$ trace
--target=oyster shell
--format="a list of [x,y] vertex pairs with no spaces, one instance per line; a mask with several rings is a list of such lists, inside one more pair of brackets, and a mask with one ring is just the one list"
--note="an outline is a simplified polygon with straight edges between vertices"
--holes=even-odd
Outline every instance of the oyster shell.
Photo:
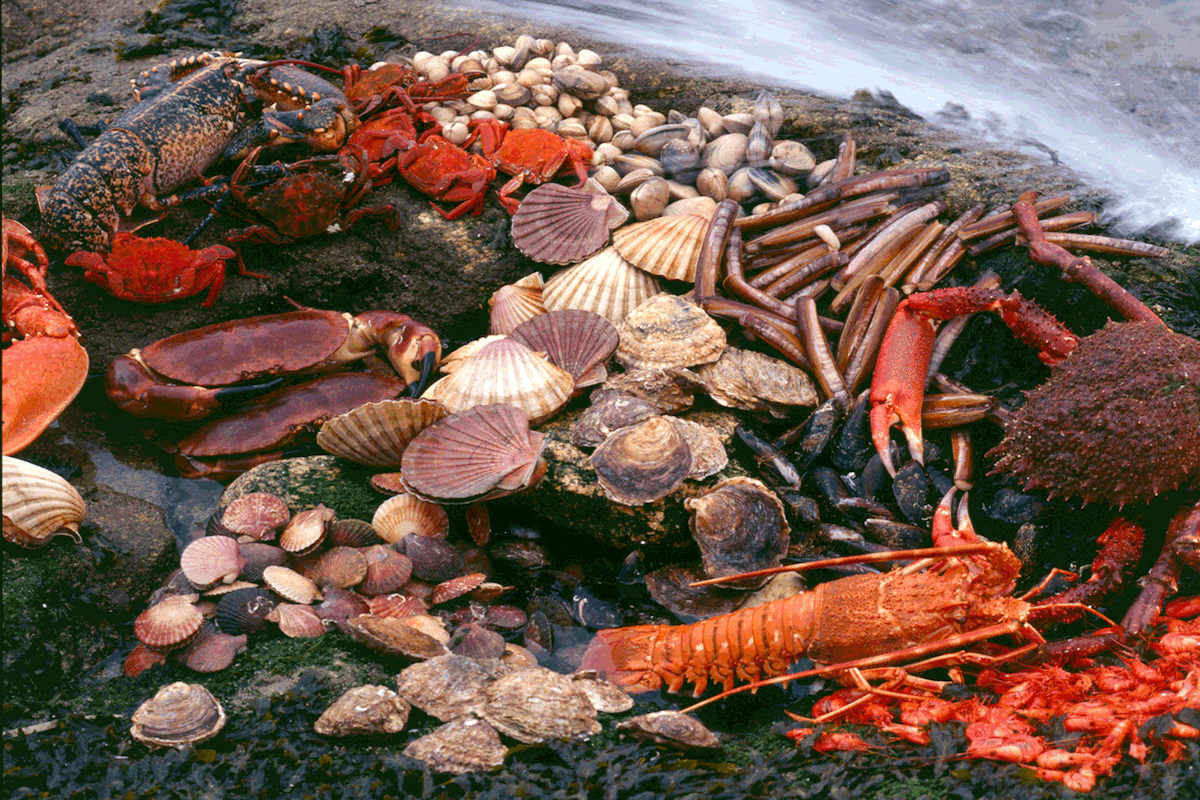
[[[701,496],[684,500],[684,507],[693,514],[688,523],[694,537],[700,547],[705,571],[709,577],[721,577],[778,566],[787,553],[790,528],[787,523],[782,502],[765,484],[753,478],[735,477],[721,481],[710,491]],[[746,583],[729,584],[734,587],[755,588],[763,584],[766,579],[752,579]]]
[[571,375],[517,340],[507,337],[486,345],[451,374],[435,382],[425,393],[426,397],[440,401],[452,413],[462,412],[474,407],[499,403],[517,407],[525,411],[532,426],[554,415],[570,400],[575,384]]
[[508,405],[496,404],[475,407],[439,421],[418,435],[409,446],[401,470],[403,483],[415,494],[448,502],[471,502],[512,493],[532,485],[544,474],[545,464],[540,455],[545,444],[543,434],[530,430],[527,416],[523,410]]
[[614,684],[601,679],[593,672],[576,672],[569,676],[586,696],[597,712],[606,713],[621,713],[632,708],[634,704],[633,698]]
[[82,540],[77,529],[85,514],[85,504],[78,491],[63,478],[49,470],[7,455],[2,458],[3,539],[23,547],[36,548],[45,545],[55,535],[61,533],[69,535],[79,544]]
[[579,740],[588,738],[602,729],[596,718],[596,710],[583,692],[570,678],[541,667],[514,671],[498,678],[486,688],[486,703],[480,715],[500,732],[528,744],[540,743],[553,739]]
[[591,397],[592,405],[576,418],[571,430],[571,442],[580,447],[594,448],[600,444],[615,430],[638,423],[647,418],[658,415],[658,409],[646,400],[623,392],[609,389],[601,389],[594,392]]
[[501,767],[509,749],[502,744],[496,730],[484,720],[472,717],[463,717],[444,724],[430,733],[409,743],[403,751],[404,755],[424,762],[434,771],[456,774],[490,770]]
[[622,720],[615,725],[617,729],[631,734],[638,738],[687,752],[695,751],[708,752],[721,749],[722,745],[714,734],[697,719],[677,711],[666,710],[638,716]]
[[134,626],[135,637],[148,647],[159,652],[166,652],[186,644],[193,636],[197,635],[204,621],[202,613],[194,604],[198,595],[170,595],[144,611],[135,619]]
[[522,343],[532,351],[545,353],[551,363],[569,373],[574,380],[576,390],[602,382],[608,376],[603,365],[616,349],[619,339],[616,327],[607,319],[595,313],[579,310],[558,310],[541,315],[522,324],[512,331],[510,338]]
[[266,492],[253,492],[231,501],[222,514],[220,521],[222,526],[233,536],[247,536],[257,541],[268,541],[275,538],[276,534],[290,520],[291,515],[283,499],[274,494]]
[[673,280],[694,282],[700,251],[710,222],[705,216],[685,214],[657,218],[629,225],[613,233],[613,245],[620,256],[638,268],[650,273]]
[[632,310],[661,291],[657,279],[626,261],[610,245],[588,259],[555,274],[547,281],[543,294],[543,302],[548,310],[576,309],[593,312],[617,324]]
[[683,298],[664,293],[651,298],[628,315],[618,328],[620,340],[615,356],[617,362],[629,369],[639,368],[662,369],[673,367],[686,367],[716,361],[727,345],[723,329],[695,303]]
[[412,534],[438,539],[445,539],[449,532],[449,519],[445,510],[439,505],[404,492],[384,501],[377,509],[372,520],[372,525],[386,543],[399,543]]
[[688,475],[691,480],[702,480],[723,470],[728,464],[728,457],[722,437],[717,431],[710,427],[693,421],[670,417],[666,417],[685,439],[692,455],[692,468]]
[[807,373],[786,362],[758,352],[728,346],[715,362],[700,366],[696,371],[709,395],[722,406],[753,411],[769,411],[774,417],[783,418],[789,415],[794,406],[814,407],[820,402],[813,382]]
[[522,201],[512,220],[512,235],[514,243],[521,252],[535,261],[552,264],[574,263],[595,253],[608,243],[610,230],[619,226],[628,218],[628,212],[608,193],[594,193],[553,183],[548,183],[531,190]]
[[337,699],[329,708],[324,711],[314,724],[315,732],[322,735],[341,736],[385,735],[399,733],[406,726],[411,708],[408,703],[387,687],[367,684],[350,689]]
[[203,591],[222,583],[231,583],[235,581],[247,563],[241,555],[238,542],[234,539],[224,536],[205,536],[188,543],[180,557],[180,565],[186,578],[197,589]]
[[223,727],[226,720],[225,712],[219,701],[202,685],[177,682],[162,687],[133,713],[130,733],[133,738],[153,748],[167,746],[180,748],[214,737]]
[[683,567],[678,565],[669,565],[645,574],[645,583],[653,599],[676,616],[685,620],[706,619],[733,611],[737,606],[741,598],[725,589],[713,586],[691,587],[691,583],[709,578],[700,566]]
[[679,413],[693,407],[695,393],[704,387],[697,376],[687,369],[674,367],[667,369],[634,368],[622,373],[611,374],[601,388],[634,396],[648,402],[663,414]]
[[538,315],[546,313],[543,298],[544,282],[541,273],[535,272],[497,290],[489,299],[490,316],[489,335],[507,335],[518,325]]
[[397,677],[398,693],[416,708],[442,721],[448,721],[468,714],[479,713],[486,702],[486,689],[496,678],[509,672],[511,668],[496,661],[477,661],[462,655],[446,654],[411,665],[400,672]]
[[356,463],[388,469],[399,469],[404,449],[414,436],[430,424],[447,415],[448,411],[440,404],[427,398],[415,399],[404,398],[366,404],[326,421],[318,432],[317,443],[325,451]]
[[686,440],[665,417],[655,416],[635,425],[615,431],[596,449],[589,460],[597,475],[599,483],[606,496],[619,503],[632,506],[655,501],[671,493],[680,486],[692,469],[692,456]]

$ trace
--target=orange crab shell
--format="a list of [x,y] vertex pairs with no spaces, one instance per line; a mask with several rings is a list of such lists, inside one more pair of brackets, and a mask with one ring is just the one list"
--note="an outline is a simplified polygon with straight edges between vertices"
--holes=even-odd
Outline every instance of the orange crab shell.
[[112,252],[107,257],[99,253],[80,251],[64,260],[67,265],[84,267],[86,280],[102,286],[118,298],[145,303],[161,303],[193,296],[207,287],[209,292],[202,306],[212,306],[225,281],[225,261],[236,256],[232,249],[219,245],[195,251],[179,242],[159,237],[141,238],[125,231],[115,234]]

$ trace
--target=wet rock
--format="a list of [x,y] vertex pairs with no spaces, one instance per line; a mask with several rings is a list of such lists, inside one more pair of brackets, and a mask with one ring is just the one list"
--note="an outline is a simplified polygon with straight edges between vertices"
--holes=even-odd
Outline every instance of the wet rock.
[[372,489],[368,482],[373,469],[358,466],[332,456],[311,456],[281,460],[259,465],[235,479],[221,496],[218,506],[222,509],[234,500],[252,492],[270,492],[281,497],[294,513],[323,504],[333,509],[340,518],[370,519],[384,498]]

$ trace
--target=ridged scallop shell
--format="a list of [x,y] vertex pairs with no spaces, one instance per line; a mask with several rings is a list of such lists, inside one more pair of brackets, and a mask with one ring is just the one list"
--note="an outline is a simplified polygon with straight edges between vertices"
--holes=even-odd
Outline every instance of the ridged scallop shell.
[[529,192],[512,218],[512,237],[517,248],[528,257],[541,263],[558,264],[574,263],[595,253],[607,244],[610,230],[623,224],[629,213],[610,195],[593,193],[549,182]]
[[542,301],[544,285],[542,274],[535,272],[499,289],[489,298],[490,318],[489,335],[507,335],[520,324],[538,315],[547,313]]
[[369,603],[370,615],[381,618],[392,618],[403,619],[414,615],[427,613],[427,606],[418,598],[397,593],[372,597]]
[[294,556],[304,555],[312,552],[320,546],[328,533],[328,525],[335,517],[335,512],[324,505],[319,505],[314,508],[303,511],[295,515],[279,536],[279,546]]
[[300,604],[309,604],[324,597],[315,583],[301,574],[286,567],[272,566],[264,570],[263,579],[267,586],[274,592],[290,602]]
[[444,356],[440,362],[439,369],[443,374],[451,374],[456,371],[478,353],[484,346],[504,339],[505,335],[493,334],[469,342]]
[[205,621],[198,634],[184,647],[171,655],[172,659],[199,673],[214,673],[225,669],[232,665],[238,653],[243,652],[247,649],[247,638],[246,634],[232,635],[220,631],[210,621]]
[[321,603],[313,607],[315,613],[322,620],[336,624],[343,623],[346,619],[369,613],[369,602],[367,598],[353,590],[329,589]]
[[131,737],[151,747],[170,746],[179,748],[214,737],[224,726],[226,717],[223,707],[207,689],[200,685],[177,682],[162,687],[135,711],[132,717]]
[[290,520],[291,515],[283,499],[274,494],[266,492],[254,492],[235,499],[225,508],[220,521],[222,526],[233,536],[248,536],[258,541],[267,541],[275,538],[276,534]]
[[504,403],[526,411],[532,426],[558,412],[570,399],[575,386],[572,376],[519,342],[507,337],[486,345],[456,371],[436,382],[426,390],[425,397],[440,401],[453,414],[478,406]]
[[472,573],[447,580],[436,585],[430,599],[431,605],[439,605],[467,594],[483,583],[487,576],[482,573]]
[[[404,549],[413,566],[413,577],[419,580],[437,584],[453,579],[463,574],[463,560],[462,555],[457,547],[445,541],[410,534],[404,541]],[[429,599],[432,605],[432,592]]]
[[613,245],[620,256],[638,268],[650,273],[673,280],[694,282],[701,247],[710,221],[703,216],[686,214],[656,218],[624,227],[613,233]]
[[265,617],[269,621],[278,624],[281,632],[290,638],[316,638],[327,632],[324,623],[311,606],[286,603],[280,603]]
[[668,420],[662,417],[653,417],[643,422],[614,432],[595,450],[590,459],[604,493],[615,502],[633,506],[655,501],[669,494],[680,486],[691,470],[692,458],[686,440]]
[[233,591],[224,595],[218,603],[215,619],[218,627],[224,632],[231,635],[254,633],[264,628],[266,616],[274,608],[275,602],[267,590],[255,587]]
[[633,309],[662,290],[654,276],[638,269],[624,259],[610,246],[578,264],[558,272],[547,281],[543,294],[543,303],[548,310],[580,309],[598,314],[618,325]]
[[440,505],[420,498],[411,494],[405,493],[393,496],[379,506],[374,515],[372,525],[384,541],[390,543],[401,542],[406,536],[413,534],[445,540],[449,532],[449,521],[447,513]]
[[526,412],[512,406],[497,404],[476,407],[440,420],[417,436],[409,446],[401,471],[404,483],[416,494],[449,502],[467,502],[514,492],[531,485],[546,467],[540,456],[545,443],[542,433],[530,431]]
[[199,598],[193,594],[170,596],[143,611],[135,620],[134,627],[135,636],[148,647],[160,652],[165,652],[183,645],[193,636],[197,634],[203,623],[203,614],[193,603]]
[[407,556],[383,545],[375,545],[362,550],[368,565],[367,575],[359,585],[359,590],[368,595],[379,595],[397,591],[408,581],[412,573],[412,562]]
[[499,658],[503,655],[507,644],[501,635],[477,624],[468,623],[459,627],[455,632],[451,645],[451,649],[454,654],[465,656],[472,659]]
[[634,310],[619,326],[620,343],[615,353],[616,361],[628,369],[665,369],[671,367],[686,367],[716,361],[727,346],[725,332],[710,316],[694,303],[684,298],[664,293],[651,299]]
[[194,587],[202,591],[223,583],[232,583],[238,577],[246,563],[240,554],[238,541],[225,536],[206,536],[189,543],[181,555],[180,564],[185,576]]
[[317,437],[317,443],[325,451],[356,463],[388,469],[398,469],[404,449],[414,436],[430,424],[448,413],[439,403],[424,398],[416,400],[406,398],[366,404],[329,420],[322,425]]
[[253,582],[258,582],[262,580],[263,571],[270,566],[283,566],[287,561],[289,556],[282,548],[264,543],[257,542],[239,543],[239,552],[245,561],[240,577],[245,580]]
[[146,670],[154,666],[166,663],[167,654],[152,650],[145,645],[139,642],[131,651],[123,663],[122,674],[128,677],[136,677]]
[[368,563],[365,555],[356,548],[341,546],[332,548],[321,554],[311,569],[309,576],[318,586],[324,589],[332,588],[345,589],[358,585],[367,575]]
[[619,339],[616,327],[607,319],[595,313],[578,310],[561,310],[548,313],[530,320],[517,327],[509,336],[534,351],[545,353],[551,363],[568,372],[574,378],[576,389],[603,382],[607,375],[603,365],[616,349]]
[[71,536],[78,543],[82,541],[77,529],[85,514],[85,504],[77,490],[61,477],[47,469],[10,456],[2,456],[2,474],[3,538],[25,548],[36,548],[45,545],[56,534],[63,533]]
[[352,519],[339,519],[330,524],[326,543],[331,546],[366,547],[380,543],[380,538],[377,531],[367,521]]

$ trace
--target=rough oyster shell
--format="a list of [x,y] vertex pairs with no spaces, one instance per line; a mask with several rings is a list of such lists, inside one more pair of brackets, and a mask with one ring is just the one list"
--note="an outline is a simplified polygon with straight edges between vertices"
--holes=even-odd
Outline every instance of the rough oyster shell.
[[403,730],[408,720],[411,706],[388,687],[367,684],[350,689],[325,710],[314,724],[315,732],[322,735],[337,736],[386,735],[397,733]]
[[515,339],[507,337],[487,344],[452,373],[434,383],[425,393],[425,397],[440,401],[452,413],[458,413],[475,407],[500,403],[518,407],[526,412],[533,426],[557,413],[570,400],[575,384],[571,375]]
[[624,259],[610,245],[584,261],[557,273],[547,281],[543,293],[543,303],[548,310],[578,309],[593,312],[608,319],[616,325],[631,311],[662,290],[654,276],[638,269]]
[[388,469],[399,469],[404,449],[414,436],[430,424],[447,415],[448,411],[439,403],[427,398],[415,399],[405,398],[366,404],[329,420],[322,425],[317,436],[317,444],[327,452],[357,463]]
[[705,216],[684,214],[656,218],[624,227],[613,233],[613,246],[621,257],[641,270],[672,280],[694,282],[701,247],[710,221]]
[[501,767],[509,749],[502,744],[496,730],[484,720],[472,717],[463,717],[444,724],[430,733],[411,742],[403,751],[404,755],[424,762],[434,771],[455,774],[490,770]]
[[666,710],[624,719],[617,723],[616,728],[642,739],[687,752],[692,751],[710,752],[722,748],[721,743],[711,731],[695,718],[677,711]]
[[63,478],[47,469],[10,456],[2,456],[2,469],[3,538],[23,547],[36,548],[45,545],[55,535],[61,533],[69,535],[79,544],[82,540],[77,529],[85,514],[85,504],[78,491]]
[[239,575],[247,563],[241,555],[238,542],[234,539],[224,536],[205,536],[188,543],[180,557],[180,566],[189,582],[197,589],[203,591],[222,583],[232,583]]
[[607,244],[610,230],[619,226],[628,218],[628,212],[608,193],[594,193],[553,183],[548,183],[531,190],[522,201],[512,220],[512,235],[514,243],[521,252],[535,261],[552,264],[567,264],[577,262],[595,253]]
[[159,652],[166,652],[183,645],[199,632],[204,620],[201,612],[194,604],[199,596],[193,595],[172,595],[153,605],[144,611],[135,619],[134,628],[135,636],[148,647]]
[[[701,550],[705,571],[709,577],[721,577],[778,566],[787,552],[790,531],[782,502],[765,484],[753,478],[735,477],[721,481],[710,491],[701,496],[684,500],[684,507],[693,514],[688,524]],[[762,584],[765,579],[751,579],[749,583],[732,585],[753,588]]]
[[616,327],[607,319],[595,313],[579,310],[558,310],[541,315],[523,323],[513,330],[510,337],[536,352],[545,353],[551,363],[569,373],[574,380],[576,390],[603,382],[607,375],[603,365],[616,349],[619,339]]
[[540,743],[553,739],[579,740],[588,738],[602,729],[596,718],[596,710],[583,692],[570,678],[541,667],[514,671],[498,678],[488,686],[482,716],[500,732],[528,744]]
[[684,298],[662,293],[648,300],[628,315],[618,327],[620,342],[615,354],[617,362],[627,368],[665,369],[671,367],[686,367],[716,361],[726,347],[726,337],[723,329],[696,304]]
[[545,471],[545,462],[539,457],[545,444],[543,434],[530,430],[527,416],[523,410],[508,405],[496,404],[476,407],[440,420],[417,436],[409,446],[402,467],[402,481],[413,493],[447,502],[471,502],[514,492],[532,485]]
[[509,672],[511,668],[496,661],[480,661],[460,655],[446,654],[407,667],[397,675],[398,693],[416,708],[442,721],[447,721],[469,714],[481,712],[486,702],[486,689],[496,678]]
[[692,468],[688,475],[689,480],[702,480],[723,470],[728,464],[728,456],[721,435],[714,429],[696,422],[672,417],[666,417],[685,439],[692,455]]
[[538,315],[546,313],[543,298],[544,281],[541,273],[535,272],[497,290],[489,299],[490,316],[489,335],[507,335],[518,325]]
[[414,534],[437,539],[445,539],[449,532],[449,521],[447,513],[440,505],[420,498],[412,494],[402,493],[387,499],[377,509],[372,520],[372,525],[385,542],[396,543],[403,541],[406,536]]
[[593,453],[590,460],[605,495],[616,502],[632,506],[654,501],[666,496],[680,486],[692,469],[692,456],[686,440],[666,418],[658,416],[612,433]]
[[779,418],[786,417],[794,406],[814,407],[820,402],[812,380],[807,374],[793,365],[758,352],[727,347],[716,362],[702,365],[696,370],[706,390],[717,403],[727,407],[755,411],[767,411]]
[[632,708],[634,704],[633,698],[614,684],[601,679],[593,672],[576,672],[569,676],[586,696],[597,712],[606,713],[621,713]]
[[620,428],[633,425],[659,413],[656,407],[644,399],[619,391],[608,389],[600,389],[591,394],[591,406],[576,418],[571,430],[571,442],[577,446],[593,448],[599,445],[614,431]]
[[224,709],[214,696],[202,685],[177,682],[162,687],[133,713],[130,733],[133,738],[151,747],[171,746],[179,748],[211,738],[223,728],[226,720]]
[[723,588],[714,586],[692,587],[691,583],[704,580],[709,577],[699,565],[691,566],[669,565],[645,574],[645,583],[653,599],[669,611],[682,619],[705,619],[733,611],[738,605],[740,597]]

